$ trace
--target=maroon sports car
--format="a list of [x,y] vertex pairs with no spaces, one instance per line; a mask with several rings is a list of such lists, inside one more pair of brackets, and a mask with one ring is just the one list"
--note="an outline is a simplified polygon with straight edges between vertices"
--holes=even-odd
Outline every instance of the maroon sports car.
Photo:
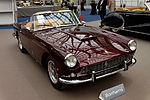
[[128,70],[128,67],[136,63],[136,59],[133,57],[136,50],[136,43],[135,41],[120,35],[98,28],[84,25],[77,17],[74,13],[68,10],[63,11],[53,11],[39,12],[31,16],[30,22],[20,23],[14,25],[15,29],[15,35],[18,41],[18,46],[22,53],[27,52],[39,63],[47,68],[48,75],[52,84],[56,89],[60,89],[64,88],[65,84],[75,84],[82,83],[90,81],[94,82],[96,78],[97,79],[119,72]]

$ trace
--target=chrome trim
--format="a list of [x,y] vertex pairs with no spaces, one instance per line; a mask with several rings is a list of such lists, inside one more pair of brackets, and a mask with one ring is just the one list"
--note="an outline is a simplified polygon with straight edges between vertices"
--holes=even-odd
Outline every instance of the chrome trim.
[[131,50],[131,49],[129,50],[134,51],[137,49],[137,44],[135,40],[130,40],[128,43],[129,49],[130,47],[130,44],[134,42],[135,42],[136,46],[135,50]]
[[128,42],[128,46],[133,42],[137,42],[135,40],[131,40]]
[[146,1],[144,4],[148,9],[150,12],[150,6],[147,4],[150,2]]
[[132,67],[137,61],[135,58],[132,58],[132,63],[128,66]]
[[[99,79],[113,74],[117,73],[121,71],[124,71],[125,69],[126,68],[121,68],[123,69],[120,69],[116,71],[109,73],[99,76],[98,76],[93,79],[93,77],[89,78],[91,79],[81,80],[67,80],[60,78],[59,79],[60,82],[66,84],[76,84],[83,83],[87,82],[92,81],[95,79]],[[136,63],[136,59],[134,58],[132,58],[132,63],[129,65],[127,66],[132,66]],[[93,74],[95,73],[94,71]]]
[[127,61],[124,61],[124,71],[128,70]]
[[[75,55],[71,53],[70,53],[68,54],[67,54],[64,60],[65,62],[64,63],[70,68],[71,68],[75,67],[78,61]],[[71,56],[74,56],[76,59],[76,64],[72,67],[68,66],[66,62],[66,60],[69,59],[67,58]]]
[[66,55],[65,60],[69,57],[72,56],[76,56],[74,54],[70,53]]
[[93,82],[95,82],[96,77],[95,76],[95,71],[92,71],[92,77],[91,77]]
[[[59,81],[62,83],[67,84],[75,84],[84,83],[90,81],[92,81],[92,78],[84,80],[67,80],[60,78],[59,77]],[[96,77],[96,79],[102,78],[108,76],[119,72],[124,70],[124,68],[121,69],[114,72],[110,73],[100,76]]]

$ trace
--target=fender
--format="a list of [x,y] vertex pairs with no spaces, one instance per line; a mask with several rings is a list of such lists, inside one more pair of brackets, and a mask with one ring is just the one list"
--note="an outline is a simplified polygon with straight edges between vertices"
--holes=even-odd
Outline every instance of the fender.
[[101,25],[110,27],[111,28],[115,28],[120,29],[124,27],[124,22],[125,24],[124,18],[119,14],[114,12],[112,13],[107,14],[103,20],[101,21]]

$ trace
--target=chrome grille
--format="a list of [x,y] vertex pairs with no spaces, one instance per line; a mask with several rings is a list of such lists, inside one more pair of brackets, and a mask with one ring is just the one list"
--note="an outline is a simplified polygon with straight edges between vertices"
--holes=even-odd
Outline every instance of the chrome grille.
[[88,67],[83,67],[80,72],[82,74],[89,74],[93,71],[98,72],[98,71],[102,71],[113,68],[113,67],[118,66],[122,64],[123,64],[124,61],[128,61],[127,62],[131,61],[132,57],[132,55],[124,55],[126,56],[115,57],[117,58],[110,59],[106,61],[91,65],[87,66]]

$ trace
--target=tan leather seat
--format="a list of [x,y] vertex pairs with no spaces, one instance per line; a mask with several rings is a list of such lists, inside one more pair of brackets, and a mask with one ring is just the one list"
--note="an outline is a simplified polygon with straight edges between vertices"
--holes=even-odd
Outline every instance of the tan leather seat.
[[[46,20],[44,21],[46,22],[40,23],[38,21],[34,21],[34,30],[40,30],[48,27],[52,27],[56,25],[54,24],[60,25],[58,24],[63,24],[65,22],[60,20],[53,21],[55,20],[48,20],[50,21]],[[31,30],[32,26],[32,23],[30,22],[29,21],[26,25],[27,30],[29,27]],[[43,25],[43,26],[42,27],[42,25]],[[47,26],[44,26],[45,25]]]

